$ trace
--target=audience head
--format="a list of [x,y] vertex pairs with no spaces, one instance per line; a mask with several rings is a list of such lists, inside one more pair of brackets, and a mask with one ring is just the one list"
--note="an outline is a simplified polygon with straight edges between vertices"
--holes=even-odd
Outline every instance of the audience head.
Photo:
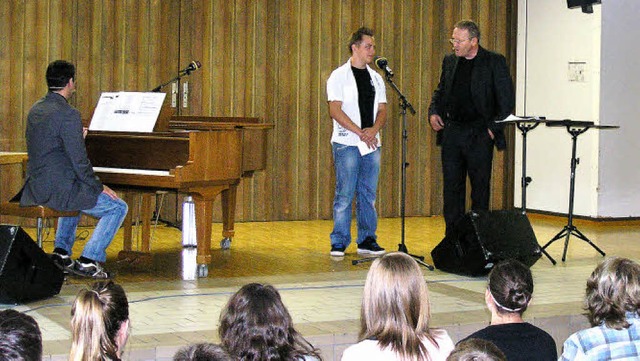
[[315,348],[294,329],[292,318],[282,301],[279,293],[273,286],[253,283],[244,286],[232,296],[220,316],[219,334],[222,345],[230,354],[235,359],[246,361],[257,360],[298,360],[306,354],[320,358]]
[[199,344],[195,344],[183,347],[174,356],[173,361],[233,361],[230,355],[219,345],[208,343],[201,343]]
[[483,339],[471,338],[458,343],[452,353],[447,357],[447,361],[506,361],[507,359],[503,352],[494,344],[491,342]]
[[67,61],[63,60],[57,60],[50,63],[47,68],[46,73],[46,79],[49,90],[58,91],[64,88],[68,84],[70,79],[75,78],[75,66],[71,63]]
[[421,340],[422,336],[433,340],[429,330],[430,308],[427,285],[417,262],[407,254],[398,252],[392,252],[384,255],[373,262],[368,273],[364,288],[361,312],[361,324],[360,339],[377,339],[381,348],[389,347],[399,354],[401,358],[414,359],[426,358],[426,350]]
[[111,281],[101,281],[93,284],[90,289],[84,289],[79,292],[73,304],[71,312],[71,320],[72,342],[70,360],[119,360],[122,351],[127,341],[129,329],[129,309],[127,297],[122,287]]
[[0,311],[0,361],[40,361],[42,358],[42,339],[40,330],[35,320],[29,315],[11,309]]
[[586,307],[589,312],[589,319],[592,325],[596,326],[604,323],[607,327],[620,330],[629,326],[624,313],[629,312],[639,314],[640,308],[640,265],[628,259],[619,257],[610,257],[601,262],[595,269],[587,281],[586,294]]
[[527,308],[532,296],[534,288],[532,275],[530,269],[520,262],[514,259],[510,259],[499,263],[493,267],[488,277],[488,282],[487,297],[491,299],[496,308],[491,311],[500,314],[515,314],[522,315]]

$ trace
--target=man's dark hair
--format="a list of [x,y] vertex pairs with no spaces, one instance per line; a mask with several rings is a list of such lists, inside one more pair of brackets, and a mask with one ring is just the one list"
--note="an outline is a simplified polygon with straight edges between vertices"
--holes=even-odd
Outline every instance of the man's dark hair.
[[30,316],[12,309],[0,311],[0,361],[40,361],[42,358],[42,341],[41,332],[35,320]]
[[353,52],[352,47],[354,45],[359,45],[362,41],[364,36],[369,36],[373,37],[374,33],[372,29],[366,27],[362,27],[352,34],[350,40],[348,44],[348,49],[351,54]]
[[470,39],[473,38],[477,38],[479,44],[480,40],[480,31],[478,26],[474,21],[470,20],[462,20],[457,23],[456,22],[455,28],[457,28],[461,30],[467,30],[469,34]]
[[57,60],[50,63],[47,68],[46,75],[46,79],[49,90],[59,90],[65,87],[68,83],[70,79],[75,78],[75,66],[71,63],[64,60]]

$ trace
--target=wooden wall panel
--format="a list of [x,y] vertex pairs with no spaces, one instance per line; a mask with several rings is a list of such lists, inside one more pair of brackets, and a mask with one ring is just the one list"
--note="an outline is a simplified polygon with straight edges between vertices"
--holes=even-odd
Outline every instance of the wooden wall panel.
[[[482,34],[481,45],[506,55],[515,78],[515,53],[516,5],[511,0],[325,0],[251,0],[8,0],[0,3],[0,77],[13,85],[0,95],[0,150],[24,150],[24,121],[31,104],[45,93],[44,70],[49,61],[59,58],[69,59],[78,65],[78,92],[73,102],[88,119],[101,91],[148,90],[169,79],[193,60],[199,60],[204,67],[181,81],[189,84],[189,102],[175,112],[216,116],[255,116],[275,125],[269,136],[267,169],[241,181],[238,197],[238,220],[331,219],[334,182],[330,137],[332,127],[326,104],[326,80],[333,69],[344,63],[349,56],[346,44],[351,33],[360,26],[371,26],[376,32],[377,53],[388,58],[395,75],[394,81],[417,111],[416,115],[407,114],[407,195],[406,212],[407,216],[440,214],[442,209],[440,155],[426,118],[431,95],[438,82],[442,58],[452,50],[448,40],[455,22],[463,18],[473,18],[480,23]],[[403,128],[397,94],[387,86],[388,122],[382,133],[384,143],[378,202],[379,216],[398,216],[400,211],[402,132]],[[510,150],[496,153],[491,203],[493,208],[510,207],[513,201],[513,132],[508,135]],[[1,170],[0,191],[20,185],[14,170]],[[221,214],[216,207],[215,219]]]

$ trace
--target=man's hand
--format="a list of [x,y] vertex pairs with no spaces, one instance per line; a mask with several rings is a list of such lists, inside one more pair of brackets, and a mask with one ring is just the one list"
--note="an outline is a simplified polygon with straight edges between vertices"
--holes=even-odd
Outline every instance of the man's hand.
[[114,199],[118,199],[117,193],[107,186],[105,185],[103,185],[103,189],[102,193],[103,193],[107,194],[110,198]]
[[433,114],[429,117],[429,121],[431,126],[434,131],[439,131],[443,129],[444,129],[444,123],[442,119],[439,115],[435,114]]
[[490,129],[488,129],[488,133],[491,139],[494,140],[495,138],[495,137],[493,133]]
[[367,146],[371,149],[376,149],[378,145],[378,141],[376,137],[377,132],[372,129],[374,128],[364,128],[360,134],[360,139],[367,144]]

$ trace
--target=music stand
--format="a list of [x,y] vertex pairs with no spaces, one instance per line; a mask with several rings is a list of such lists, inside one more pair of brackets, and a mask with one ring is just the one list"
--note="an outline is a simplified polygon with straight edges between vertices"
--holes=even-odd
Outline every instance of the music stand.
[[[426,263],[423,256],[414,255],[409,253],[405,243],[405,214],[406,192],[406,169],[409,164],[406,160],[407,156],[407,139],[408,137],[406,117],[407,109],[415,116],[416,112],[411,104],[407,100],[400,90],[392,80],[393,74],[388,72],[386,74],[386,80],[397,93],[399,95],[403,127],[402,136],[402,154],[401,177],[401,242],[398,246],[398,251],[407,254],[416,260],[417,263],[432,271],[435,270],[433,266]],[[379,257],[369,257],[351,261],[353,266],[362,263],[374,260]]]
[[578,135],[585,133],[588,129],[612,129],[619,128],[619,126],[605,125],[596,125],[592,122],[584,121],[558,120],[560,121],[547,121],[546,125],[550,127],[566,127],[567,131],[572,137],[572,147],[570,185],[568,220],[568,224],[548,242],[542,248],[543,250],[557,240],[565,237],[564,249],[563,251],[562,262],[565,262],[569,239],[572,234],[587,243],[603,256],[606,254],[599,248],[575,226],[573,224],[573,214],[575,190],[575,172],[578,161],[576,156],[577,142]]
[[[527,176],[526,164],[527,152],[527,133],[536,128],[539,124],[547,122],[544,118],[526,117],[510,117],[504,120],[496,122],[498,123],[507,124],[515,124],[517,128],[521,131],[522,137],[522,167],[521,186],[522,190],[521,193],[522,197],[521,204],[521,213],[526,216],[526,188],[532,180],[532,178]],[[541,248],[541,252],[550,260],[554,266],[557,262],[546,252],[544,248]]]

